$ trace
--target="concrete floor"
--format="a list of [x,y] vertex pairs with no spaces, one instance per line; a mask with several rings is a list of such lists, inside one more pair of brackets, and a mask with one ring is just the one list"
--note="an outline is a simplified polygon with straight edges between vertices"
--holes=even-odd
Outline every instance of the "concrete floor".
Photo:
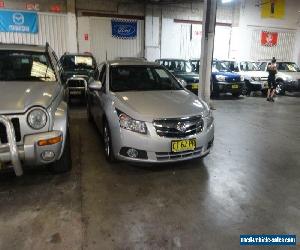
[[104,159],[103,147],[95,127],[87,122],[84,108],[76,106],[71,111],[71,130],[73,169],[69,175],[53,176],[46,170],[27,170],[26,175],[21,178],[16,178],[10,174],[0,174],[0,249],[150,249],[239,249],[239,235],[248,233],[295,234],[300,238],[300,95],[278,97],[275,103],[269,103],[260,97],[241,98],[237,100],[225,97],[219,100],[214,100],[216,124],[215,145],[211,154],[204,159],[179,164],[146,168],[129,166],[123,163],[108,165]]

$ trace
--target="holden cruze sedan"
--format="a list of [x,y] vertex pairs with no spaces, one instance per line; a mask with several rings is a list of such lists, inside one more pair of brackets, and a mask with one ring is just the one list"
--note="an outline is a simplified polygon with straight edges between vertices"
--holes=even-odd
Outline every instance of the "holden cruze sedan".
[[109,61],[101,65],[99,79],[91,80],[88,85],[87,100],[87,111],[89,120],[93,120],[103,136],[105,155],[108,161],[121,160],[133,162],[158,163],[181,161],[207,156],[212,146],[214,138],[214,119],[208,105],[191,92],[185,89],[172,74],[159,64],[135,60],[118,60],[116,61]]

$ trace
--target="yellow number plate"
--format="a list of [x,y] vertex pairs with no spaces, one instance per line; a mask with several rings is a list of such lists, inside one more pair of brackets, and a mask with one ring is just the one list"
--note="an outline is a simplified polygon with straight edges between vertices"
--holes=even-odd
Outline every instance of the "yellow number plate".
[[198,89],[198,83],[194,84],[192,84],[192,89]]
[[172,152],[173,152],[177,153],[175,152],[191,151],[195,150],[196,146],[196,139],[190,139],[186,140],[181,140],[173,141],[171,142]]
[[239,87],[239,85],[232,85],[232,89],[238,89]]

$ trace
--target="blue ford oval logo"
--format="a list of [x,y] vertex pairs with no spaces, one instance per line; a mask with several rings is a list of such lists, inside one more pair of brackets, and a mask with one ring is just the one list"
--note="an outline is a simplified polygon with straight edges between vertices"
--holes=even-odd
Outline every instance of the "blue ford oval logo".
[[133,26],[129,25],[118,25],[117,28],[117,33],[121,36],[130,36],[135,33],[135,28]]

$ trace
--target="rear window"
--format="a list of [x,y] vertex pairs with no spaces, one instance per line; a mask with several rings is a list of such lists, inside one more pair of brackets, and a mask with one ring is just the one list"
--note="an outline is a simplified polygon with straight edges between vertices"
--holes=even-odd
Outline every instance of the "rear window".
[[46,52],[40,52],[18,51],[0,51],[0,81],[57,81],[56,76],[48,55]]

